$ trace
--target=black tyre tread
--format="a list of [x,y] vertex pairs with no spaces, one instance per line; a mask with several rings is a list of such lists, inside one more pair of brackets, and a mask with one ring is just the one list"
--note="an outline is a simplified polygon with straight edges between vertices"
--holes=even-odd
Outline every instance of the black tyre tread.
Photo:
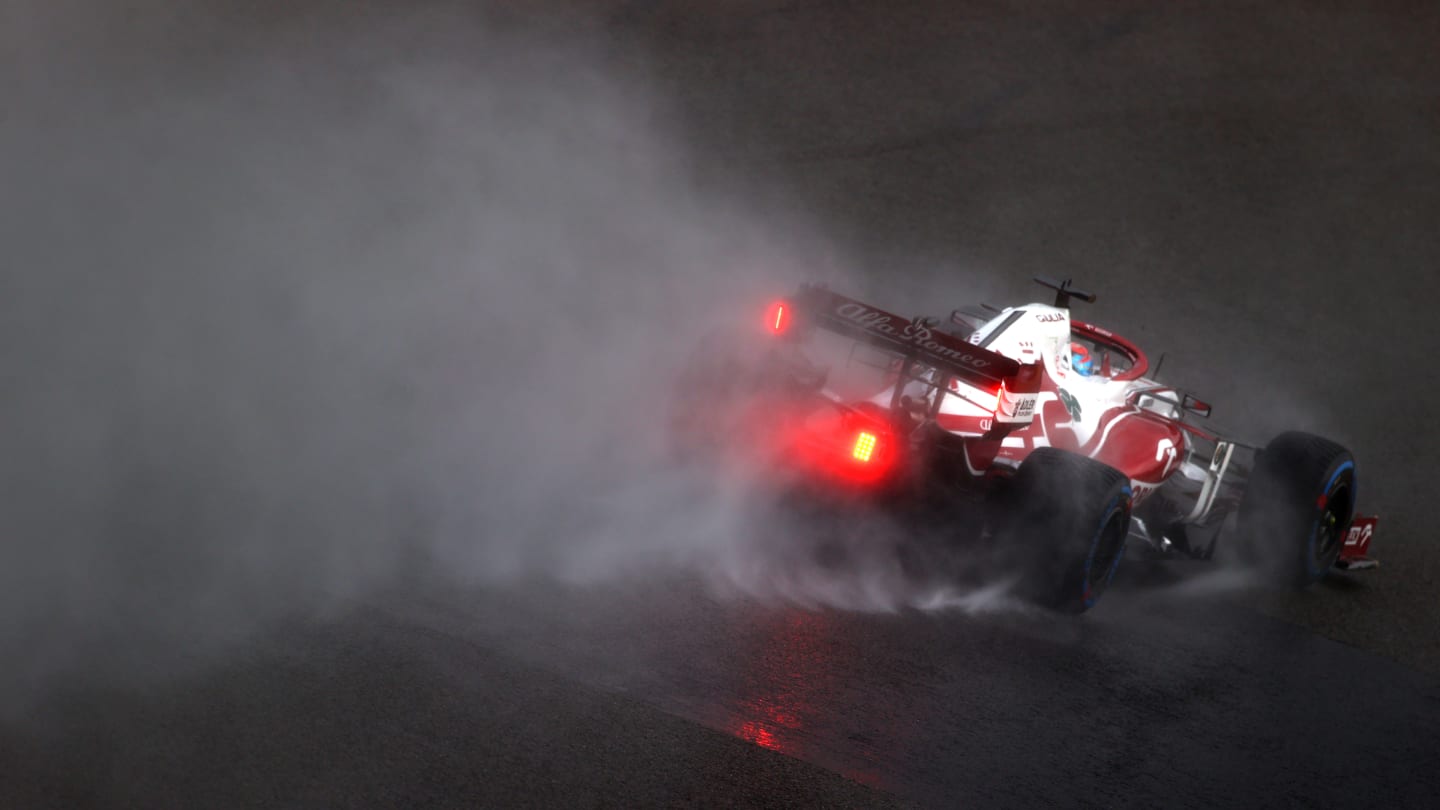
[[1125,475],[1112,467],[1084,456],[1052,448],[1040,448],[1028,455],[1013,479],[1008,503],[1007,542],[1023,547],[1010,550],[1028,556],[1019,567],[1023,573],[1021,588],[1026,596],[1050,607],[1069,612],[1080,612],[1085,609],[1081,585],[1071,581],[1067,574],[1077,559],[1082,560],[1088,553],[1096,522],[1121,489],[1129,484]]
[[[1315,502],[1334,471],[1346,461],[1353,463],[1353,457],[1346,448],[1326,438],[1299,431],[1291,431],[1278,435],[1268,443],[1257,459],[1239,511],[1239,518],[1251,554],[1277,578],[1296,587],[1304,587],[1319,578],[1305,566],[1304,551],[1315,516]],[[1352,475],[1349,505],[1353,514],[1355,487]],[[1330,565],[1339,551],[1338,547],[1328,556]]]
[[1302,469],[1313,470],[1316,479],[1309,483],[1300,478],[1293,478],[1288,482],[1292,486],[1304,486],[1306,492],[1312,491],[1324,483],[1323,479],[1330,471],[1334,463],[1342,456],[1349,456],[1349,450],[1326,438],[1298,431],[1291,431],[1277,435],[1265,448],[1256,463],[1256,473],[1270,474],[1288,469]]
[[1052,476],[1059,474],[1069,481],[1092,485],[1098,491],[1105,491],[1115,484],[1126,480],[1124,474],[1110,466],[1078,454],[1053,448],[1043,447],[1035,450],[1026,458],[1016,475],[1017,482],[1028,476]]
[[1116,486],[1129,483],[1123,473],[1105,464],[1077,454],[1050,448],[1038,448],[1027,457],[1015,477],[1013,490],[1019,501],[1011,504],[1012,508],[1037,516],[1054,516],[1065,503],[1054,496],[1058,493],[1067,493],[1068,501],[1092,504],[1103,500],[1108,501],[1110,493]]

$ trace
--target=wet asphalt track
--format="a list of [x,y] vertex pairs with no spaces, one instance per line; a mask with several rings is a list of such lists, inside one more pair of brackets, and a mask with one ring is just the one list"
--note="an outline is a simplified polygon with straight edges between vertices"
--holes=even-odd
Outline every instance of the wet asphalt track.
[[772,608],[709,598],[691,582],[677,581],[624,589],[523,587],[387,601],[324,624],[280,630],[220,666],[144,690],[67,694],[45,743],[10,741],[6,806],[545,806],[1308,807],[1428,807],[1440,793],[1440,779],[1426,764],[1440,744],[1440,682],[1428,676],[1221,600],[1164,600],[1125,590],[1110,595],[1112,609],[1075,623],[1041,615],[864,614]]
[[0,806],[879,806],[988,807],[1437,806],[1440,802],[1440,603],[1429,508],[1437,450],[1433,364],[1440,248],[1440,13],[1433,4],[1164,4],[912,4],[902,13],[876,4],[715,2],[701,9],[619,2],[604,24],[645,52],[686,102],[696,134],[730,171],[767,173],[824,214],[873,268],[878,301],[923,302],[920,268],[957,263],[992,274],[982,296],[999,303],[1027,295],[1028,274],[1073,275],[1103,295],[1090,318],[1167,353],[1167,376],[1217,402],[1217,417],[1264,435],[1298,423],[1344,440],[1361,459],[1365,508],[1382,513],[1381,571],[1297,594],[1230,592],[1197,599],[1131,585],[1078,622],[1016,613],[858,615],[714,599],[683,575],[639,585],[405,591],[323,621],[280,626],[188,675],[134,689],[75,686],[38,711],[45,734],[18,725],[0,737]]

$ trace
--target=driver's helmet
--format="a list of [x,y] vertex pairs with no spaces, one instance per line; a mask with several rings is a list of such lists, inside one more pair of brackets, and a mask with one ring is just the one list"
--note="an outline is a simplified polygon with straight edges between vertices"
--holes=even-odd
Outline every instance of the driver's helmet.
[[1082,344],[1078,343],[1071,343],[1071,368],[1082,376],[1089,376],[1093,373],[1094,367],[1094,363],[1088,348]]

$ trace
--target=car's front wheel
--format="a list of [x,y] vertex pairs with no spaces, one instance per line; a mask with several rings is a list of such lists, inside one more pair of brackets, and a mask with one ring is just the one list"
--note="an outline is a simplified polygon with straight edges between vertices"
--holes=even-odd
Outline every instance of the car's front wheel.
[[1239,511],[1239,526],[1246,549],[1273,579],[1302,588],[1321,579],[1336,562],[1344,541],[1344,534],[1353,517],[1356,491],[1356,465],[1349,451],[1335,442],[1303,432],[1288,432],[1275,437],[1258,456]]

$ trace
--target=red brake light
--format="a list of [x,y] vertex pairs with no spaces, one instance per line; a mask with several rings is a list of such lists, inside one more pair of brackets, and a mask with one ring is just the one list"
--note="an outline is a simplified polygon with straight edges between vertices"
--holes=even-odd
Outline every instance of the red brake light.
[[789,328],[790,322],[789,305],[784,301],[780,301],[771,305],[767,313],[766,327],[774,334],[782,334]]
[[861,431],[857,436],[852,451],[852,457],[858,461],[863,463],[867,463],[872,459],[877,443],[877,438],[873,433]]

